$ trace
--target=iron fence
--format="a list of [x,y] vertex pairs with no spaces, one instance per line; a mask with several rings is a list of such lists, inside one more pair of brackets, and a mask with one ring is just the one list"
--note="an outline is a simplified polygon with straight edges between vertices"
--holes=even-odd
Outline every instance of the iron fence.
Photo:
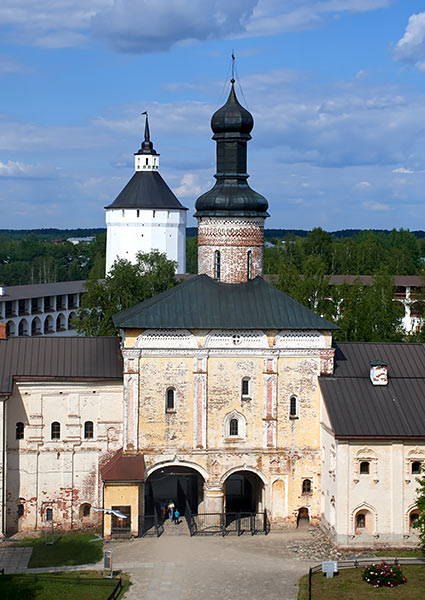
[[141,537],[155,536],[158,537],[162,534],[164,530],[162,522],[158,516],[157,508],[155,507],[152,515],[144,515],[140,517],[140,521],[139,530]]
[[232,534],[241,535],[245,533],[250,533],[251,535],[262,534],[267,535],[270,530],[270,526],[266,511],[259,513],[242,512],[236,513],[206,513],[190,514],[190,522],[188,521],[189,530],[191,535],[223,535]]

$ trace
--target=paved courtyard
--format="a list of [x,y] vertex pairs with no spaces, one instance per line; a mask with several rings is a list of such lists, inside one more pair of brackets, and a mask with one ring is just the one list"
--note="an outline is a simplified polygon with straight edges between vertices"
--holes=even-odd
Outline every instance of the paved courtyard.
[[[209,537],[170,536],[166,534],[158,538],[148,538],[107,544],[105,548],[113,550],[115,568],[122,569],[131,575],[133,584],[125,600],[224,600],[238,598],[277,600],[297,600],[298,579],[308,571],[309,566],[320,561],[317,557],[321,554],[322,541],[313,540],[309,532],[288,532],[284,533],[272,533],[267,536]],[[308,560],[302,549],[311,547],[314,555]]]

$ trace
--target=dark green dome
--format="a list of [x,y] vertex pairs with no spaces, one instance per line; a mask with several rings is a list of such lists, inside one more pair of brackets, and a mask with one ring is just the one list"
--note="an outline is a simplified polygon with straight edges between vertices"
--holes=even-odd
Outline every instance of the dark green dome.
[[213,139],[217,142],[217,171],[214,176],[217,181],[213,188],[202,195],[197,199],[195,217],[212,216],[265,217],[269,216],[267,212],[268,202],[263,196],[251,189],[247,182],[248,177],[247,168],[247,143],[251,138],[250,134],[254,124],[252,115],[238,102],[234,87],[234,80],[232,80],[230,94],[225,105],[215,112],[211,120],[211,127],[214,133]]
[[249,111],[242,107],[237,98],[234,88],[234,80],[232,80],[231,90],[226,104],[215,112],[211,120],[211,127],[214,133],[214,134],[229,133],[237,133],[250,134],[253,128],[254,124],[253,118]]

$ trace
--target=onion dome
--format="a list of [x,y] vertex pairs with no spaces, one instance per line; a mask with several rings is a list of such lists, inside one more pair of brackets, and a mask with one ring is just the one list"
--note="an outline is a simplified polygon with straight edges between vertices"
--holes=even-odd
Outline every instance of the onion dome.
[[214,176],[217,181],[213,188],[199,197],[196,202],[196,208],[195,217],[213,216],[268,217],[268,202],[263,196],[251,189],[247,182],[247,143],[251,138],[250,134],[254,124],[252,115],[238,101],[234,87],[234,79],[232,79],[230,93],[225,105],[215,112],[211,120],[211,127],[214,133],[213,139],[217,142],[216,157],[217,171]]
[[254,125],[253,117],[239,102],[236,96],[234,85],[234,78],[231,81],[231,90],[226,104],[215,112],[211,120],[211,127],[214,134],[227,133],[227,132],[234,133],[250,134]]

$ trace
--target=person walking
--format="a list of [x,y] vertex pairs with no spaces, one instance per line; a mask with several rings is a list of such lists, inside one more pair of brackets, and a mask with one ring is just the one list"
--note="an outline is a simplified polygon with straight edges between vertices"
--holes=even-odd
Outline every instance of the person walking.
[[179,520],[180,514],[178,508],[176,508],[174,512],[174,524],[177,525],[181,522]]
[[173,521],[174,519],[174,512],[175,506],[172,500],[170,500],[170,501],[167,508],[168,509],[168,513],[169,519]]

